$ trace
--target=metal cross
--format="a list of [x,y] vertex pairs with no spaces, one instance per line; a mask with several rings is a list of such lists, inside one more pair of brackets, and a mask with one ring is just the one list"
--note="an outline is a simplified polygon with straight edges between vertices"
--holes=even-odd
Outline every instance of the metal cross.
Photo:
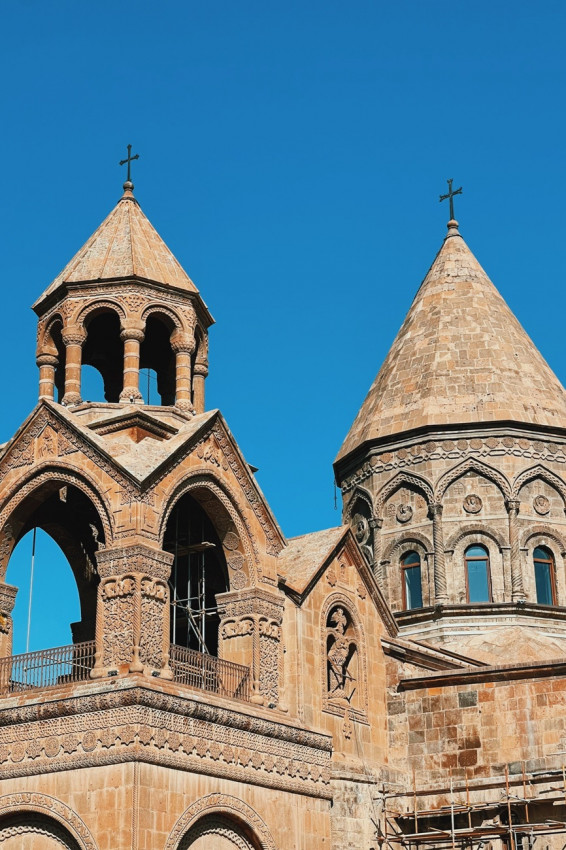
[[450,207],[450,220],[454,220],[454,210],[453,197],[458,194],[462,194],[462,187],[458,188],[459,189],[453,191],[452,188],[453,179],[447,179],[448,187],[448,193],[440,196],[440,202],[449,199]]
[[121,166],[127,163],[127,182],[131,182],[131,161],[139,159],[139,154],[132,156],[131,155],[132,144],[127,144],[128,153],[128,157],[125,159],[120,161],[119,165]]

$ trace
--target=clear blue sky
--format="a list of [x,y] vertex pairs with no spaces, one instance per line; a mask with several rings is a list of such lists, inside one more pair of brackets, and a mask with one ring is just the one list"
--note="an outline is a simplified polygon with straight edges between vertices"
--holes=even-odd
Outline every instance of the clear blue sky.
[[[562,337],[566,261],[563,246],[566,161],[564,93],[566,5],[562,2],[384,2],[181,2],[93,3],[23,0],[3,5],[0,51],[2,135],[1,221],[4,328],[0,340],[4,403],[0,439],[7,440],[36,403],[35,320],[29,306],[118,201],[124,176],[117,164],[130,141],[141,157],[134,170],[135,193],[148,216],[195,281],[218,323],[211,331],[211,373],[208,383],[208,406],[220,407],[249,462],[261,468],[257,478],[288,537],[339,523],[334,507],[332,461],[443,238],[448,211],[437,203],[449,176],[465,189],[455,208],[464,237],[563,382],[566,378]],[[24,568],[13,563],[9,579],[24,585]],[[47,645],[39,621],[36,645]],[[51,570],[48,552],[37,569]]]

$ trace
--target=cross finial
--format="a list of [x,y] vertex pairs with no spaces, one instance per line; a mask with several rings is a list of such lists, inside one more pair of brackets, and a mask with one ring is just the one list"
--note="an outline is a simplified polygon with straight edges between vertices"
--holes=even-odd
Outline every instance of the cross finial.
[[449,199],[450,209],[450,221],[454,221],[454,210],[453,197],[458,194],[462,194],[462,187],[458,188],[457,190],[453,190],[452,187],[453,179],[447,179],[448,187],[448,193],[440,196],[440,202]]
[[127,183],[131,185],[128,186],[124,185],[124,188],[129,188],[133,189],[133,184],[131,184],[131,161],[139,159],[139,154],[132,156],[131,155],[132,144],[128,144],[127,147],[128,151],[128,155],[126,159],[120,161],[119,165],[121,166],[127,163]]

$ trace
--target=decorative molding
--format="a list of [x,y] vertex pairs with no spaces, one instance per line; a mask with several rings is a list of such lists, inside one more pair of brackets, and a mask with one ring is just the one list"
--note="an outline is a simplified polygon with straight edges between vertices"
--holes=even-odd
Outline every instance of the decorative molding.
[[383,513],[383,506],[386,500],[397,490],[404,485],[421,492],[429,505],[434,501],[434,497],[432,485],[425,479],[417,475],[404,472],[400,472],[385,483],[378,493],[376,498],[375,515],[380,517]]
[[262,850],[276,850],[276,845],[266,824],[253,808],[239,799],[226,794],[214,793],[198,800],[188,807],[178,820],[169,835],[165,845],[165,850],[178,850],[182,847],[181,842],[188,832],[203,819],[213,815],[221,815],[234,822],[241,823],[251,831],[255,838],[260,844]]
[[53,821],[63,827],[79,846],[80,850],[97,850],[97,846],[89,830],[82,819],[71,809],[63,803],[55,798],[45,794],[36,792],[24,791],[0,797],[0,843],[2,843],[2,820],[13,815],[30,812]]
[[465,474],[470,471],[490,480],[499,488],[506,499],[511,498],[511,486],[506,476],[493,467],[474,457],[470,457],[446,472],[441,476],[435,488],[435,501],[441,502],[449,486]]

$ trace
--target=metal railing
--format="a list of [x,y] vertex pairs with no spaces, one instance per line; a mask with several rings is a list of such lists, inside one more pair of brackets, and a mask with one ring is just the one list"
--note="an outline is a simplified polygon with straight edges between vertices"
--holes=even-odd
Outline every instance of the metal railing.
[[242,701],[250,701],[250,672],[248,667],[193,650],[172,644],[170,648],[170,663],[174,676],[174,680],[180,684]]
[[42,689],[64,684],[88,680],[95,658],[95,641],[90,641],[71,645],[0,658],[0,695],[4,696],[37,689]]
[[[95,661],[95,641],[90,641],[71,645],[0,658],[0,697],[15,694],[88,680]],[[248,667],[176,645],[170,645],[170,663],[176,683],[238,700],[250,701],[250,672]]]

